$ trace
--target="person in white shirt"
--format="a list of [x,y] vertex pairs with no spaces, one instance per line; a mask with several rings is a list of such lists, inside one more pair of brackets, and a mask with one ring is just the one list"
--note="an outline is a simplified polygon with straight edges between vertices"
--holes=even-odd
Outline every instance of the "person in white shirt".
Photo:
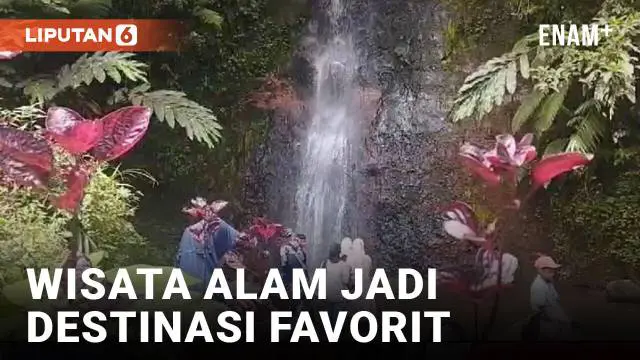
[[347,237],[346,237],[342,239],[340,246],[340,257],[344,260],[349,261],[348,259],[352,252],[353,248],[353,242],[351,238]]
[[[372,260],[370,256],[366,254],[364,242],[362,238],[356,238],[353,243],[351,254],[347,260],[351,268],[352,274],[352,278],[355,279],[355,269],[362,269],[362,282],[363,294],[366,294],[370,286],[372,273]],[[374,300],[365,300],[364,295],[358,301],[354,302],[354,306],[359,309],[374,312],[376,311],[376,304]]]
[[560,304],[558,294],[553,283],[556,271],[562,266],[557,264],[550,256],[541,256],[535,261],[534,265],[538,273],[531,286],[530,293],[531,308],[538,314],[539,324],[539,339],[544,340],[567,340],[571,335],[571,321],[564,311]]
[[323,266],[326,270],[327,287],[326,292],[327,299],[330,317],[334,322],[337,318],[338,312],[342,310],[346,310],[346,301],[343,297],[341,291],[350,288],[351,270],[349,265],[341,257],[341,245],[336,243],[331,245],[329,257],[323,264]]
[[363,270],[363,288],[367,289],[370,283],[371,277],[371,271],[372,261],[370,257],[366,254],[363,239],[357,237],[353,242],[351,252],[351,256],[347,258],[347,261],[353,269],[359,268]]

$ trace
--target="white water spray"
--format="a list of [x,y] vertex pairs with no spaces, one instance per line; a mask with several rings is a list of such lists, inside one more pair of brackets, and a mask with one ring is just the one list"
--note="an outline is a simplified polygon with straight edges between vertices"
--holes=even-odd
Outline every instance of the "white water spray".
[[344,18],[344,8],[339,0],[333,0],[326,10],[330,20],[328,24],[331,28],[326,39],[315,39],[320,46],[312,56],[315,69],[315,91],[309,106],[311,119],[302,156],[302,170],[296,193],[297,231],[306,234],[309,240],[309,266],[315,268],[328,256],[329,243],[340,242],[351,182],[353,149],[360,145],[356,142],[358,125],[361,118],[359,103],[359,90],[355,80],[358,64],[348,26]]

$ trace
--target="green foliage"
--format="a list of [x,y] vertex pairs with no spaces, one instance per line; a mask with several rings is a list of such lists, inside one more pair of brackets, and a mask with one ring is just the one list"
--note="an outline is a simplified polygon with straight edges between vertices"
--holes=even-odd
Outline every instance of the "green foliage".
[[[90,55],[86,54],[81,56],[73,63],[63,65],[56,75],[38,74],[16,84],[14,89],[22,89],[23,93],[29,100],[31,104],[45,104],[67,98],[81,97],[81,101],[94,112],[103,113],[100,103],[88,96],[80,94],[87,94],[87,87],[95,83],[105,84],[109,80],[116,84],[123,85],[130,83],[143,83],[133,88],[126,87],[116,91],[109,105],[116,105],[123,102],[145,103],[150,105],[153,109],[157,119],[168,124],[172,129],[176,123],[185,129],[189,139],[201,142],[211,148],[219,141],[221,136],[220,132],[221,128],[213,111],[187,98],[184,93],[168,90],[150,91],[150,86],[147,79],[147,71],[148,65],[133,58],[135,54],[130,53],[104,52],[97,52]],[[15,71],[11,73],[13,78],[21,78],[23,74],[18,75]],[[122,95],[126,93],[131,93],[129,97]],[[9,76],[4,80],[9,82]]]
[[564,256],[570,258],[574,267],[586,269],[591,265],[603,261],[614,260],[640,270],[640,223],[636,217],[640,210],[640,194],[637,190],[640,186],[640,171],[628,171],[623,173],[611,184],[594,183],[580,188],[572,194],[558,194],[554,202],[553,211],[554,223],[552,237],[559,252]]
[[223,18],[218,12],[205,8],[197,6],[193,11],[194,15],[204,23],[209,25],[213,25],[219,28],[222,26]]
[[31,103],[46,103],[67,89],[75,89],[84,85],[91,85],[94,80],[100,83],[104,83],[108,77],[119,85],[122,81],[123,77],[134,82],[146,80],[145,64],[131,58],[136,55],[132,53],[102,52],[96,52],[91,55],[85,54],[73,63],[62,67],[55,77],[45,77],[38,75],[34,78],[16,84],[16,88],[23,88],[24,94],[29,98]]
[[122,181],[122,174],[117,170],[108,175],[106,169],[102,169],[93,176],[87,188],[81,211],[81,221],[89,239],[95,243],[99,249],[106,251],[108,258],[102,262],[113,266],[126,264],[128,257],[128,249],[145,246],[145,240],[135,229],[130,221],[135,213],[136,207],[141,195],[130,186]]
[[[32,194],[24,190],[12,190],[0,186],[0,285],[18,280],[24,276],[24,269],[28,267],[43,268],[58,266],[66,259],[70,234],[67,230],[69,216],[56,210],[50,206],[36,194]],[[128,185],[120,181],[120,175],[117,171],[108,175],[106,169],[101,169],[92,179],[86,191],[86,196],[82,205],[82,222],[94,248],[104,250],[108,258],[102,262],[113,266],[127,264],[129,249],[144,246],[145,240],[134,228],[130,221],[135,212],[135,206],[140,196]]]
[[515,93],[517,83],[518,66],[520,66],[521,76],[529,77],[529,68],[527,62],[524,67],[521,58],[529,50],[529,46],[537,39],[532,35],[517,43],[511,52],[490,60],[484,64],[466,78],[457,95],[452,112],[451,118],[455,122],[468,118],[480,119],[493,110],[494,107],[502,104],[506,95]]
[[186,98],[186,94],[176,91],[164,90],[150,92],[140,91],[132,91],[129,96],[133,105],[143,105],[152,108],[158,120],[166,122],[170,128],[174,128],[176,123],[186,130],[187,136],[190,140],[196,139],[198,141],[206,144],[212,148],[221,138],[220,130],[223,128],[218,124],[217,119],[213,112],[209,109],[193,101]]
[[[480,119],[501,103],[508,92],[504,91],[506,78],[512,80],[505,85],[513,85],[515,81],[504,74],[514,75],[515,61],[519,63],[522,76],[526,78],[530,73],[532,84],[529,95],[524,98],[512,121],[512,131],[517,132],[527,125],[539,135],[555,130],[564,133],[569,130],[567,149],[571,151],[594,152],[611,127],[616,110],[624,101],[635,102],[635,83],[634,70],[637,66],[638,48],[633,45],[633,39],[640,35],[640,11],[632,8],[605,6],[592,22],[602,25],[607,24],[613,29],[609,37],[601,37],[598,46],[585,48],[575,47],[539,47],[535,44],[538,34],[533,34],[520,41],[510,53],[490,60],[467,78],[459,91],[452,114],[453,122],[468,118]],[[575,97],[569,98],[567,94],[580,92],[577,105]]]
[[67,216],[54,210],[45,202],[38,197],[23,190],[14,190],[0,187],[0,286],[20,279],[25,276],[24,269],[29,267],[44,268],[58,266],[64,259],[67,247],[66,230]]

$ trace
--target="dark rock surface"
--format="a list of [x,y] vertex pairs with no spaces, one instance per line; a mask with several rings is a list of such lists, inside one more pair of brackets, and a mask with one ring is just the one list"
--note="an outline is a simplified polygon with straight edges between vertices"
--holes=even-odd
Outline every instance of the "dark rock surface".
[[606,287],[607,300],[610,302],[625,303],[633,303],[640,304],[640,284],[637,283],[630,280],[617,280],[608,283]]

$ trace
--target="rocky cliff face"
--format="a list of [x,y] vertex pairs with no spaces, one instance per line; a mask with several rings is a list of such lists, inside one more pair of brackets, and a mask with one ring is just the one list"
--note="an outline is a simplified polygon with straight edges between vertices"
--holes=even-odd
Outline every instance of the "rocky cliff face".
[[[360,72],[362,86],[367,89],[366,93],[380,93],[379,100],[362,126],[365,135],[362,140],[360,157],[353,171],[353,200],[344,234],[365,237],[378,266],[425,268],[438,262],[428,249],[440,238],[440,224],[433,210],[452,197],[453,168],[449,162],[451,135],[445,121],[447,99],[451,89],[447,87],[447,76],[441,65],[443,50],[442,30],[446,15],[436,1],[413,0],[371,0],[351,2],[352,25],[362,66]],[[273,117],[273,124],[268,140],[256,153],[254,163],[248,171],[245,196],[256,212],[291,223],[297,176],[300,166],[299,144],[306,125],[303,112],[295,117],[279,114]],[[309,84],[308,68],[302,56],[295,56],[293,70],[303,97]]]

